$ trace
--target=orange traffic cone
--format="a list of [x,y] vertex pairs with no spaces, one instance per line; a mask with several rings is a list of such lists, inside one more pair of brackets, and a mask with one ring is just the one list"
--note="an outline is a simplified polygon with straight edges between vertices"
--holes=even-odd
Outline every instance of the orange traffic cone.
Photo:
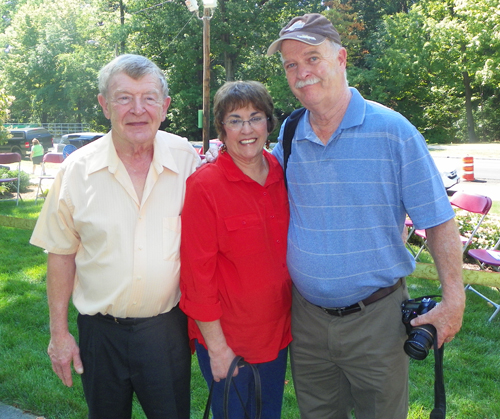
[[463,158],[463,170],[462,179],[466,181],[473,181],[475,180],[474,175],[474,161],[473,157],[468,156]]

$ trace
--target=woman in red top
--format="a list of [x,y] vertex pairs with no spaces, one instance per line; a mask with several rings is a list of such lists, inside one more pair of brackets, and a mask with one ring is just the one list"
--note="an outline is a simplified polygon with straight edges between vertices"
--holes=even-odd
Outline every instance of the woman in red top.
[[[215,123],[223,146],[217,161],[203,166],[188,179],[182,218],[181,263],[181,308],[188,316],[190,338],[194,340],[201,370],[209,386],[214,381],[212,408],[214,419],[223,418],[223,391],[228,368],[237,354],[258,367],[262,383],[262,417],[268,419],[280,419],[287,358],[287,348],[290,341],[291,280],[286,265],[286,243],[289,217],[288,202],[281,166],[271,154],[263,150],[269,134],[276,125],[272,100],[264,86],[257,82],[240,82],[227,82],[215,95],[214,104]],[[251,371],[241,367],[233,380],[249,411],[253,409]],[[245,418],[239,399],[231,393],[228,407],[232,418]]]

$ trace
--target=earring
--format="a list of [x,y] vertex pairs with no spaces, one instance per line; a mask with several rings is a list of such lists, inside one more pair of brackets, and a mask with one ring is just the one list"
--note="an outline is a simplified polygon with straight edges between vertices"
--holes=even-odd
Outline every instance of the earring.
[[225,154],[223,153],[227,152],[227,147],[225,143],[223,143],[220,147],[220,154]]

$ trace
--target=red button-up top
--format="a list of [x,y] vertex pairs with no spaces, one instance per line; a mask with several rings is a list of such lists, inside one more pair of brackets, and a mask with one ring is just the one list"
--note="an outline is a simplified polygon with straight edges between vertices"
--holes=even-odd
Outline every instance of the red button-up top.
[[289,218],[288,202],[281,166],[271,154],[263,151],[270,168],[266,183],[262,186],[245,175],[234,163],[227,153],[222,153],[214,164],[207,164],[188,178],[182,219],[181,260],[181,295],[180,307],[189,317],[189,331],[191,339],[196,339],[206,346],[202,335],[194,319],[205,322],[220,320],[227,343],[236,354],[244,357],[248,362],[257,363],[272,361],[277,357],[278,352],[290,343],[291,280],[286,265],[286,243]]

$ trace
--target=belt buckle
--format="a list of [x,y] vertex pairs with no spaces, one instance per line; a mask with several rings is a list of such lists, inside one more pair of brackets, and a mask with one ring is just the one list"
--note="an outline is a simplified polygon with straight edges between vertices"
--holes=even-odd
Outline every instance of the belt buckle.
[[354,306],[348,306],[336,308],[326,308],[322,307],[322,308],[325,313],[339,317],[343,317],[350,314],[361,311],[361,307],[358,302],[356,307],[352,307]]
[[323,308],[323,310],[325,313],[339,317],[343,317],[344,315],[344,311],[345,311],[347,307],[342,307],[338,308]]

